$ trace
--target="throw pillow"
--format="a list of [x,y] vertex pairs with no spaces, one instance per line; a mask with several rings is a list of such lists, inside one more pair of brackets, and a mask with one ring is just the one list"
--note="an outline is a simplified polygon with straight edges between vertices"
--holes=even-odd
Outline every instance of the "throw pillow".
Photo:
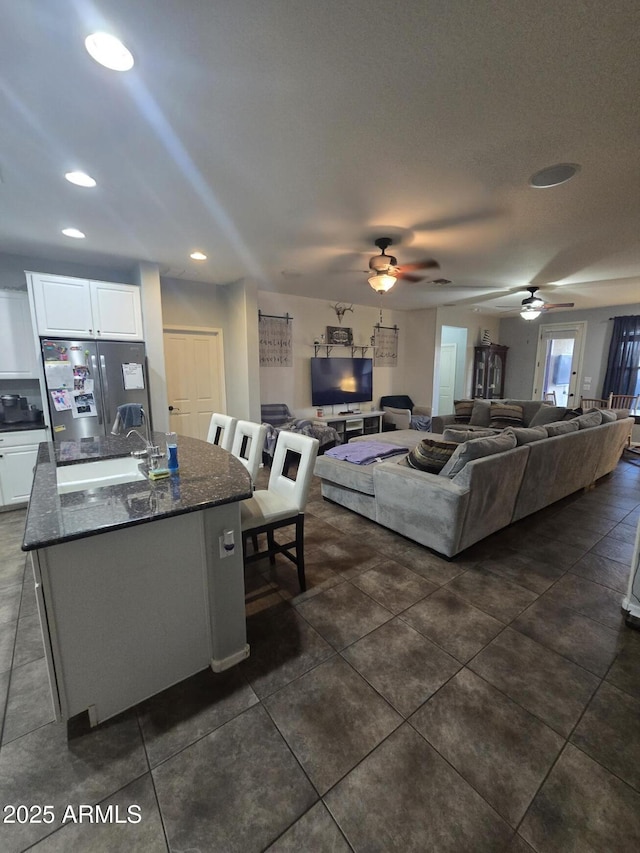
[[575,418],[575,421],[578,425],[579,429],[585,429],[600,425],[602,422],[602,414],[600,410],[597,410],[592,412],[581,415]]
[[491,401],[490,412],[490,427],[499,429],[509,426],[523,426],[523,409],[521,405],[513,404],[506,401]]
[[579,427],[575,419],[568,421],[562,421],[546,425],[547,436],[557,436],[576,431],[578,431]]
[[485,429],[477,427],[473,429],[465,429],[463,425],[459,425],[455,429],[455,425],[444,430],[443,436],[443,440],[459,444],[471,439],[484,437],[488,437],[499,434],[499,430],[494,430],[489,428]]
[[474,400],[470,423],[475,426],[484,427],[488,428],[490,425],[490,403],[491,401],[483,399]]
[[455,422],[458,423],[469,423],[471,418],[474,402],[473,400],[454,400]]
[[505,431],[497,435],[485,438],[475,438],[457,446],[450,459],[440,472],[440,476],[447,476],[452,478],[462,470],[467,463],[473,460],[507,451],[516,447],[516,440],[514,435]]
[[511,433],[515,436],[517,445],[519,446],[543,439],[547,437],[547,431],[545,427],[540,426],[538,427],[509,427],[504,431],[507,433]]
[[616,412],[611,409],[602,409],[598,411],[602,412],[601,413],[603,423],[612,422],[617,420]]
[[531,420],[529,424],[530,427],[550,424],[560,421],[566,412],[568,408],[559,406],[541,406]]
[[568,408],[565,413],[560,420],[565,421],[571,420],[583,414],[583,409],[579,407],[575,409]]
[[452,456],[458,445],[452,442],[448,442],[429,439],[424,439],[418,443],[414,449],[410,451],[406,458],[407,464],[414,469],[431,473],[438,474]]

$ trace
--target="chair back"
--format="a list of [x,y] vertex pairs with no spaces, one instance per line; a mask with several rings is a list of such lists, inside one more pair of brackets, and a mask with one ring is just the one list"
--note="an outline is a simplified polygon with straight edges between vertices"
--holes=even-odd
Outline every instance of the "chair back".
[[627,409],[634,412],[638,407],[638,403],[639,395],[620,395],[610,394],[610,408],[615,409]]
[[219,446],[226,450],[231,451],[237,419],[220,413],[214,413],[211,418],[207,439],[208,442]]
[[247,469],[254,484],[257,476],[264,446],[267,425],[241,420],[236,423],[231,453],[240,460]]
[[557,405],[556,394],[555,390],[552,391],[544,392],[543,397],[543,401],[550,402],[555,406]]
[[[279,434],[275,450],[268,486],[268,490],[272,491],[287,500],[297,508],[298,512],[302,512],[305,508],[311,484],[314,466],[319,444],[319,440],[302,434],[283,431]],[[287,462],[287,450],[299,454],[299,460],[295,480],[285,475],[285,466]]]
[[606,399],[600,398],[592,398],[580,397],[580,404],[581,408],[610,408],[610,397]]

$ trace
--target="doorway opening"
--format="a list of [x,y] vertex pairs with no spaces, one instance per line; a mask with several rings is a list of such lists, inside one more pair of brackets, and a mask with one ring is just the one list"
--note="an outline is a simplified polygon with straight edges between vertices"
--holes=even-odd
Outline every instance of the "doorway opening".
[[437,412],[447,414],[454,411],[454,400],[465,396],[467,338],[468,328],[443,325],[441,329],[438,404]]
[[565,324],[540,325],[532,399],[545,399],[544,395],[554,393],[556,404],[560,406],[576,407],[579,403],[578,388],[579,375],[581,376],[586,322],[577,322]]

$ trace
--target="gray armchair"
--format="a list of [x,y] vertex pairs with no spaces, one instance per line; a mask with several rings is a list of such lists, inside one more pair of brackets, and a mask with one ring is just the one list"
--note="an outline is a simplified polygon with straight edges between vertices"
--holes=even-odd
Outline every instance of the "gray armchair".
[[383,430],[398,429],[398,430],[413,429],[429,432],[431,426],[431,407],[415,405],[409,395],[388,395],[380,398],[380,408],[383,412]]

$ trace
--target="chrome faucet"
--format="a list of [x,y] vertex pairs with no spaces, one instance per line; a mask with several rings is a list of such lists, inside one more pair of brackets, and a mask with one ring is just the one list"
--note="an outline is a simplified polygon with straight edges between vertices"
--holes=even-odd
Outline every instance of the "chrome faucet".
[[159,446],[155,445],[151,442],[150,437],[145,438],[139,433],[137,429],[133,428],[127,432],[126,437],[128,438],[134,433],[142,441],[145,446],[144,450],[135,450],[131,452],[131,455],[137,458],[148,458],[149,466],[153,469],[157,468],[159,464],[159,459],[164,455],[160,450]]

